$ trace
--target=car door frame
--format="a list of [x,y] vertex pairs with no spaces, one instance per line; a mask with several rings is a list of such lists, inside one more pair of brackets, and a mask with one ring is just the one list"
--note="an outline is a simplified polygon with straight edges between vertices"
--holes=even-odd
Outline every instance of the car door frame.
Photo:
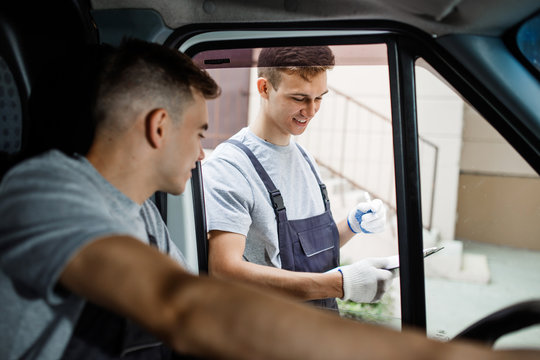
[[[230,48],[322,44],[330,45],[383,43],[387,44],[390,81],[396,186],[396,204],[398,217],[402,326],[413,326],[426,332],[426,312],[424,270],[422,252],[423,242],[418,135],[415,80],[415,61],[421,56],[446,79],[480,114],[484,116],[535,169],[539,171],[538,160],[539,146],[531,143],[538,135],[502,103],[480,81],[434,38],[411,26],[389,21],[361,21],[346,20],[341,21],[274,23],[192,24],[176,29],[165,42],[166,46],[181,50],[192,57],[200,51]],[[202,273],[207,271],[207,245],[203,182],[199,166],[194,170],[192,186],[197,230],[199,269]],[[198,36],[228,32],[226,31],[261,32],[328,32],[325,37],[275,37],[240,39],[233,40],[222,37],[218,40],[205,40],[184,46]],[[355,35],[329,35],[341,31],[359,31],[364,33]]]

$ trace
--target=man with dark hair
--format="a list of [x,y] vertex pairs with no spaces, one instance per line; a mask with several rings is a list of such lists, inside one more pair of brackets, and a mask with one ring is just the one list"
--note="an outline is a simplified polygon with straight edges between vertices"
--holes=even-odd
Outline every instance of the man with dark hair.
[[333,68],[334,64],[334,56],[329,47],[325,46],[307,46],[305,47],[296,47],[266,48],[262,49],[259,55],[257,64],[258,70],[258,77],[267,79],[276,90],[279,86],[282,73],[290,74],[296,74],[306,81],[310,81],[313,76],[317,75]]
[[[96,61],[87,67],[88,74],[78,78],[97,79],[98,86],[88,83],[70,90],[90,97],[95,136],[87,155],[67,154],[53,150],[23,162],[6,174],[0,187],[0,247],[1,253],[0,302],[5,310],[0,323],[1,333],[0,347],[3,357],[9,359],[28,358],[51,359],[68,358],[115,358],[134,350],[144,350],[143,356],[152,358],[155,351],[161,354],[160,342],[134,325],[98,306],[103,306],[129,316],[156,331],[163,325],[167,293],[191,278],[178,264],[187,269],[183,256],[171,240],[158,211],[148,198],[158,190],[176,194],[182,193],[196,161],[204,158],[200,140],[208,126],[205,99],[215,98],[221,92],[216,83],[187,57],[158,45],[133,40],[125,42],[119,49],[102,47]],[[179,280],[178,284],[171,284],[171,265]],[[148,244],[168,256],[163,259]]]
[[326,72],[334,66],[334,56],[328,46],[264,48],[259,55],[257,88],[261,98],[261,108],[255,121],[216,148],[203,167],[204,172],[209,236],[209,267],[211,274],[261,284],[290,294],[324,308],[337,309],[336,297],[362,302],[378,301],[389,286],[393,275],[384,269],[388,260],[384,258],[365,259],[348,266],[339,267],[339,249],[357,233],[373,233],[383,231],[385,224],[385,207],[379,199],[363,202],[350,211],[348,218],[336,224],[332,216],[325,185],[321,182],[319,172],[314,160],[292,137],[303,133],[321,105],[323,96],[328,92]]

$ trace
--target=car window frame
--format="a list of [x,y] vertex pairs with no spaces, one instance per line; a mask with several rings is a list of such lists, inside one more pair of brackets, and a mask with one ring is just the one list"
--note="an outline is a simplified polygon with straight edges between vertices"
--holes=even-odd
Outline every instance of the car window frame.
[[[416,116],[415,61],[421,57],[426,61],[497,130],[502,134],[509,143],[531,163],[538,161],[539,146],[530,144],[526,128],[512,112],[508,109],[466,68],[434,38],[411,26],[388,21],[350,21],[238,24],[191,24],[175,30],[165,42],[166,46],[178,49],[193,37],[213,32],[230,30],[251,31],[336,31],[340,30],[363,31],[363,35],[311,37],[262,38],[208,41],[200,42],[183,49],[191,57],[204,50],[296,45],[334,45],[386,43],[388,51],[388,64],[389,70],[396,185],[396,205],[398,216],[398,230],[400,270],[402,326],[413,327],[426,331],[426,313],[424,271],[422,253],[423,241],[417,117]],[[199,254],[200,270],[207,271],[207,260],[203,259],[207,250],[206,228],[201,173],[197,168],[194,172],[193,206],[197,209],[197,246],[205,254]],[[539,167],[533,166],[538,173]]]

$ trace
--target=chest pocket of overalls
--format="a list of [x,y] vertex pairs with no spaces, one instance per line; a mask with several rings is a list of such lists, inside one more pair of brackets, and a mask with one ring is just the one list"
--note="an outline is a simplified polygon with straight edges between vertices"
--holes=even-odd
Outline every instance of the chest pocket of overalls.
[[337,228],[330,217],[325,213],[318,216],[319,225],[312,228],[302,229],[295,229],[297,227],[294,220],[289,222],[292,228],[299,231],[295,231],[297,235],[293,242],[293,249],[295,261],[295,271],[318,272],[323,272],[331,269],[337,266],[338,253],[339,249],[335,241],[340,237]]

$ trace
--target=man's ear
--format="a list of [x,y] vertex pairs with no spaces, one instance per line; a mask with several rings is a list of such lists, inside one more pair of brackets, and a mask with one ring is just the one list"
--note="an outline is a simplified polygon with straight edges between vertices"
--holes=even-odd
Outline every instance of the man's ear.
[[271,85],[269,81],[265,78],[263,77],[259,77],[256,82],[258,91],[261,97],[268,100],[269,92]]
[[167,123],[170,119],[167,111],[162,108],[151,110],[146,116],[145,123],[146,139],[153,148],[159,148],[162,146],[165,135],[165,130]]

